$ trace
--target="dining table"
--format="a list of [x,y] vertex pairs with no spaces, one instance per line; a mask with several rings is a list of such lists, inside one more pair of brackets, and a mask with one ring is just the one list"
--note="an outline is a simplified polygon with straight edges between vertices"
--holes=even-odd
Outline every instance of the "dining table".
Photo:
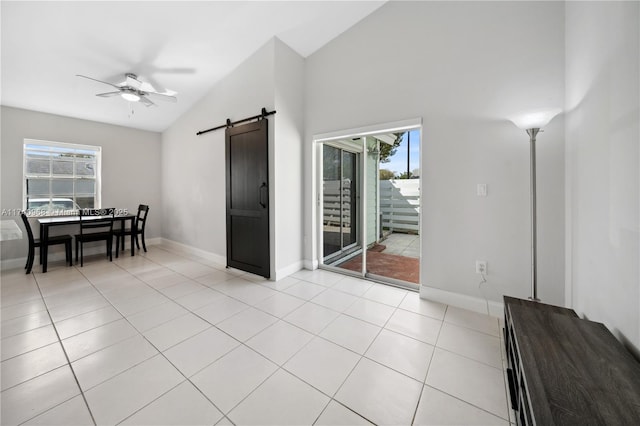
[[[40,235],[41,243],[40,254],[42,262],[42,272],[47,273],[48,243],[50,228],[58,226],[80,225],[80,215],[73,215],[71,216],[60,216],[42,217],[37,219],[40,226]],[[123,213],[114,215],[100,215],[82,216],[82,222],[101,221],[111,219],[115,222],[121,222],[120,230],[114,230],[114,234],[119,232],[124,242],[126,221],[130,221],[131,229],[135,228],[136,214]],[[135,233],[131,232],[131,256],[135,255]]]

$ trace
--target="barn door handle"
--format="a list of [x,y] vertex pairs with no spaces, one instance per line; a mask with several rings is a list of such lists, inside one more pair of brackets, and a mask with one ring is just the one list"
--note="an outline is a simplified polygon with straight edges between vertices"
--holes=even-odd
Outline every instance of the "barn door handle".
[[263,182],[259,189],[259,203],[263,208],[267,208],[266,201],[263,204],[263,189],[267,189],[267,185],[266,182]]

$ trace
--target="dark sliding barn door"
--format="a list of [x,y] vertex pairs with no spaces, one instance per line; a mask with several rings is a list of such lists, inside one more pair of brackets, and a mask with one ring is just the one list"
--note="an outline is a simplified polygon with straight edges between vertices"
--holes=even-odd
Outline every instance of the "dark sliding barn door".
[[227,237],[227,266],[270,278],[269,227],[269,192],[268,169],[268,119],[262,119],[256,122],[226,129],[226,215]]

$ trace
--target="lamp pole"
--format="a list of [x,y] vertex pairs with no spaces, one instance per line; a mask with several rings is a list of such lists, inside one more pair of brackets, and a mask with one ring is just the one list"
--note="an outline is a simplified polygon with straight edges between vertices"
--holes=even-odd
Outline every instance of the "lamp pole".
[[536,200],[536,136],[555,116],[562,111],[558,108],[548,109],[535,110],[515,115],[509,119],[519,128],[526,131],[530,139],[530,205],[531,227],[531,296],[528,298],[533,301],[540,301],[537,292],[537,223]]
[[526,131],[530,138],[530,205],[531,227],[531,295],[529,299],[533,301],[540,301],[537,296],[537,225],[536,202],[536,149],[535,145],[536,141],[536,136],[540,129],[541,128],[531,128],[526,130]]

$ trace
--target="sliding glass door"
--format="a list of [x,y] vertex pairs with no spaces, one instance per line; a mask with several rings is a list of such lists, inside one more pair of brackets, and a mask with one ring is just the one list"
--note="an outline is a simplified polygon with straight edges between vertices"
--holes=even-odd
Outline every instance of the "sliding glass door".
[[358,188],[357,167],[358,153],[346,150],[342,148],[325,144],[323,150],[323,259],[328,262],[337,260],[357,249],[359,237],[358,202]]
[[322,222],[320,265],[346,273],[413,289],[418,287],[420,275],[420,128],[413,128],[365,135],[358,137],[333,138],[319,143],[322,175],[318,206]]

